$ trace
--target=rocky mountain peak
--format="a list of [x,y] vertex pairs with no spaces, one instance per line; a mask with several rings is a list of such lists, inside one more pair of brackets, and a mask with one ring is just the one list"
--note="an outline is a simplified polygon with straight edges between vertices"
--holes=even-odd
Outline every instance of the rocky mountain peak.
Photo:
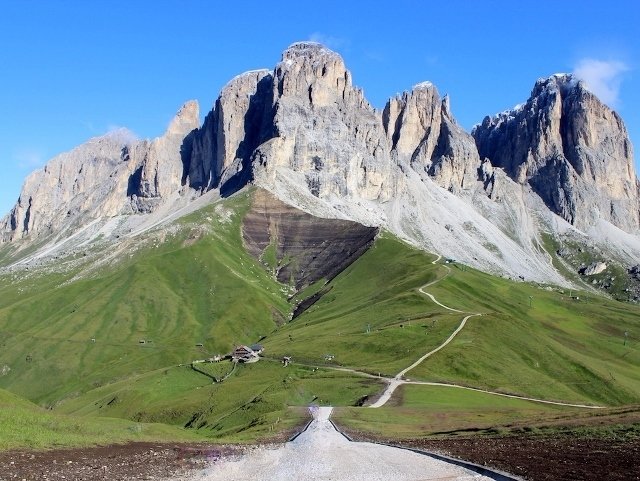
[[191,100],[184,103],[178,111],[170,123],[166,131],[165,135],[180,135],[184,136],[193,130],[198,128],[200,124],[199,113],[199,103],[195,100]]
[[303,41],[299,42],[295,42],[285,49],[282,55],[282,61],[286,63],[288,60],[295,61],[302,57],[309,59],[315,62],[322,57],[328,57],[337,58],[341,60],[341,56],[320,43],[311,41]]
[[422,82],[414,86],[412,90],[389,100],[384,108],[382,119],[389,143],[400,162],[407,162],[421,177],[433,179],[441,186],[450,190],[455,190],[476,179],[480,160],[472,137],[456,124],[450,110],[450,101],[448,96],[441,98],[437,88],[430,82]]
[[312,42],[301,42],[293,44],[284,51],[281,62],[275,68],[275,80],[274,85],[276,93],[275,98],[282,97],[296,97],[305,99],[311,107],[321,107],[331,105],[338,98],[345,98],[351,90],[351,75],[347,70],[341,56],[320,44]]
[[515,108],[492,117],[487,117],[472,131],[481,157],[489,159],[494,166],[501,167],[518,183],[530,185],[540,196],[551,210],[579,228],[588,228],[600,219],[608,221],[631,233],[640,227],[640,205],[631,144],[624,124],[617,114],[586,89],[584,84],[571,74],[558,74],[537,81],[528,100]]
[[529,100],[509,111],[487,118],[469,135],[455,121],[449,96],[442,97],[434,85],[425,81],[388,100],[382,112],[375,110],[356,86],[340,55],[317,43],[303,42],[288,46],[273,71],[262,69],[243,73],[227,83],[199,128],[197,102],[187,102],[177,113],[164,135],[153,140],[137,140],[124,132],[88,142],[79,149],[54,160],[28,178],[13,211],[0,222],[0,241],[75,232],[95,220],[135,213],[164,216],[212,189],[224,197],[250,183],[264,188],[282,200],[324,217],[348,218],[369,225],[382,225],[418,245],[482,267],[553,280],[556,273],[537,247],[538,221],[551,231],[561,222],[551,211],[583,230],[602,219],[632,233],[638,228],[640,211],[631,145],[621,119],[571,75],[559,74],[536,81]]
[[531,97],[534,98],[544,93],[555,92],[560,92],[565,93],[569,90],[577,88],[584,88],[584,83],[572,74],[564,73],[557,73],[545,78],[539,78],[536,82],[531,93]]
[[136,134],[130,130],[125,127],[119,127],[119,128],[112,130],[108,132],[102,136],[93,138],[88,141],[89,143],[94,142],[99,142],[103,140],[110,141],[114,141],[118,143],[125,144],[131,144],[139,140]]

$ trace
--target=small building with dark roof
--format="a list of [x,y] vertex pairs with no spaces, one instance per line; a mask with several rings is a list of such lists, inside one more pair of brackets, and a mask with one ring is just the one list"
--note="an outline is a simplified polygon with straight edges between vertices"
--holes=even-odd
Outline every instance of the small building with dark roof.
[[250,347],[244,345],[240,345],[235,348],[231,354],[232,361],[237,362],[247,363],[256,362],[259,360],[259,353],[262,352],[262,348],[258,351],[254,350]]

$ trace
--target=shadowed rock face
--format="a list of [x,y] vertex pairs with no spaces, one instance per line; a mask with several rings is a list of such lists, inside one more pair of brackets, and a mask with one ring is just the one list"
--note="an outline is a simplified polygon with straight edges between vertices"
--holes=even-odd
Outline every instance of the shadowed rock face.
[[503,168],[510,177],[521,184],[528,183],[541,197],[551,210],[581,229],[593,224],[599,219],[604,219],[626,231],[633,232],[640,226],[640,207],[636,177],[633,164],[633,150],[624,125],[619,116],[600,101],[571,75],[558,74],[546,79],[538,80],[527,102],[512,110],[485,119],[472,133],[476,140],[480,157],[489,159],[494,166]]
[[331,280],[364,253],[371,245],[378,231],[376,227],[367,227],[352,221],[318,218],[284,203],[265,190],[259,189],[254,194],[252,207],[243,220],[242,229],[243,238],[248,252],[260,260],[269,246],[274,246],[277,262],[276,273],[278,280],[284,283],[292,282],[298,291],[320,279]]

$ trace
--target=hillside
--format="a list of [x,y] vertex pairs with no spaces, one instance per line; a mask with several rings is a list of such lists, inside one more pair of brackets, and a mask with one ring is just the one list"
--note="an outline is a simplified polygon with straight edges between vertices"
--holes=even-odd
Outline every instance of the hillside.
[[47,411],[22,398],[0,388],[0,450],[20,448],[29,448],[40,449],[61,446],[67,447],[136,441],[155,441],[167,439],[186,441],[194,441],[201,438],[194,433],[164,424],[152,424],[138,423],[122,419],[96,418],[80,418]]
[[[292,255],[277,247],[283,235],[262,243],[262,255],[249,255],[241,234],[263,194],[252,189],[218,201],[171,224],[161,225],[132,238],[124,238],[109,251],[99,250],[57,261],[55,267],[3,271],[0,296],[1,370],[0,387],[75,419],[117,418],[144,423],[161,423],[196,430],[202,436],[239,441],[273,437],[305,421],[304,407],[313,403],[346,406],[368,405],[384,391],[386,380],[443,344],[458,329],[467,313],[475,313],[447,345],[404,375],[413,382],[437,382],[487,390],[483,394],[454,387],[437,387],[441,406],[465,413],[447,421],[446,430],[511,423],[516,412],[520,423],[575,416],[585,409],[497,397],[501,393],[564,403],[617,407],[640,403],[640,347],[636,335],[640,327],[640,308],[587,293],[495,277],[420,251],[388,233],[379,234],[371,245],[330,277],[311,277],[299,285],[294,274],[284,284],[277,279],[280,267],[307,257],[313,246],[331,246],[334,237],[308,239]],[[401,424],[431,411],[433,385],[401,385],[381,411]],[[260,342],[265,346],[264,360],[234,368],[225,362],[205,367],[205,374],[191,368],[192,361],[228,352],[236,344]],[[377,411],[363,406],[340,415],[355,419],[375,417]],[[284,215],[276,232],[290,232]],[[292,356],[293,365],[282,367],[281,357]],[[311,297],[305,308],[292,318],[297,306]],[[211,380],[229,374],[221,384]],[[314,225],[311,215],[303,222]]]

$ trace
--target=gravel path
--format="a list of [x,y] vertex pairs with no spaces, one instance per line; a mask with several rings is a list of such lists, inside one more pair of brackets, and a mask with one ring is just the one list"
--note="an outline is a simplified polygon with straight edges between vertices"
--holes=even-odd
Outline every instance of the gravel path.
[[408,382],[402,379],[405,374],[420,364],[429,357],[442,349],[449,344],[465,325],[468,319],[472,317],[482,315],[480,314],[472,314],[463,318],[462,322],[459,326],[444,343],[424,355],[411,365],[400,372],[391,380],[381,397],[373,404],[368,407],[373,408],[378,408],[386,404],[389,400],[398,386],[399,386]]
[[[463,318],[457,329],[438,347],[424,355],[411,365],[398,373],[389,383],[383,394],[376,402],[369,406],[371,408],[378,408],[384,406],[389,400],[399,385],[407,383],[402,379],[405,374],[420,364],[426,359],[448,345],[453,339],[464,327],[468,319],[475,316],[481,316],[481,313],[472,313]],[[429,297],[436,304],[448,310],[464,314],[465,311],[458,310],[447,306],[441,303],[431,294],[422,290],[444,279],[450,274],[451,270],[448,266],[444,266],[448,273],[443,277],[430,282],[419,288],[419,292]],[[431,263],[435,264],[441,259],[441,255]]]
[[290,481],[308,480],[319,481],[381,481],[472,480],[483,481],[491,479],[460,467],[409,451],[365,442],[351,442],[337,432],[328,419],[333,408],[317,408],[314,413],[315,419],[306,431],[293,441],[275,449],[259,448],[236,460],[222,461],[202,471],[191,481],[231,481],[235,480],[250,481],[267,480]]

